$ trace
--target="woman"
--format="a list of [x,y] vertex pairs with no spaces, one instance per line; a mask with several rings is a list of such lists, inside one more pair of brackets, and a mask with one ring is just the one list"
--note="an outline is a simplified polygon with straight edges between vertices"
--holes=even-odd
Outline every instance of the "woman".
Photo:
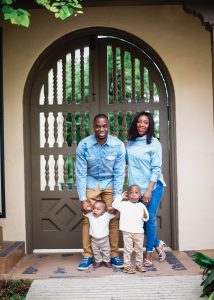
[[149,113],[144,111],[137,114],[131,124],[128,135],[127,156],[129,179],[129,185],[136,184],[140,186],[143,197],[143,202],[147,207],[149,214],[149,221],[145,223],[146,245],[146,256],[144,266],[149,267],[153,265],[152,260],[152,253],[154,247],[158,255],[160,263],[165,260],[166,256],[164,249],[164,244],[156,236],[157,227],[156,218],[159,206],[164,190],[165,183],[163,177],[161,169],[162,163],[162,148],[158,139],[154,137],[154,121],[152,115]]

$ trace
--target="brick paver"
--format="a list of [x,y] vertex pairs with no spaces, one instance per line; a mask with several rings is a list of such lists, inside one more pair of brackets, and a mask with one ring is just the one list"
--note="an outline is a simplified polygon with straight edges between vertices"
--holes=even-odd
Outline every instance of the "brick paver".
[[[62,278],[89,277],[98,277],[114,275],[116,276],[121,275],[122,270],[113,268],[113,269],[102,267],[97,269],[91,268],[84,271],[78,271],[77,268],[82,258],[81,254],[69,254],[64,255],[56,254],[52,254],[48,255],[27,255],[17,263],[11,271],[6,274],[1,274],[1,279],[30,279],[34,280],[38,279]],[[155,252],[153,256],[154,268],[149,269],[146,273],[146,276],[164,276],[200,275],[202,272],[199,267],[192,260],[191,253],[187,252],[172,251],[167,253],[166,261],[160,263]],[[211,257],[214,257],[214,250],[203,252]]]

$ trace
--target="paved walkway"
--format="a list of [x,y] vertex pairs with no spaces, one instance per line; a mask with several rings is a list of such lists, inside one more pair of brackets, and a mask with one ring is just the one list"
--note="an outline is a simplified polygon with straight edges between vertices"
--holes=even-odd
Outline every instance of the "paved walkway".
[[200,299],[201,289],[200,284],[201,280],[201,276],[197,275],[191,276],[169,276],[149,277],[136,275],[123,274],[116,276],[112,275],[99,278],[82,278],[35,280],[31,286],[27,296],[26,300],[43,300],[47,299],[52,300],[81,300],[85,299],[114,300],[158,300],[162,299],[185,300],[185,299],[192,300]]
[[[81,254],[52,254],[48,255],[27,255],[16,264],[8,273],[0,275],[1,279],[26,279],[37,280],[59,278],[63,279],[68,278],[86,278],[109,276],[113,275],[118,276],[122,275],[122,270],[121,269],[101,267],[97,269],[91,268],[84,271],[78,271],[77,268],[82,257]],[[194,251],[188,251],[184,252],[180,251],[172,251],[167,253],[166,261],[160,263],[155,252],[154,255],[154,267],[147,270],[145,277],[172,276],[195,275],[201,275],[202,273],[198,265],[193,262],[191,256]],[[214,257],[214,250],[202,251],[209,256]]]

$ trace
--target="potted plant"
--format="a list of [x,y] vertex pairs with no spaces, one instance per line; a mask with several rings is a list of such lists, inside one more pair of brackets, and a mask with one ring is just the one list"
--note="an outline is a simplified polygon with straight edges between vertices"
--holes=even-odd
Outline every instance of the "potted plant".
[[193,261],[200,266],[203,270],[203,276],[201,284],[202,287],[203,285],[203,293],[202,291],[201,297],[205,296],[211,297],[208,299],[214,300],[214,259],[209,257],[203,253],[197,252],[193,254]]

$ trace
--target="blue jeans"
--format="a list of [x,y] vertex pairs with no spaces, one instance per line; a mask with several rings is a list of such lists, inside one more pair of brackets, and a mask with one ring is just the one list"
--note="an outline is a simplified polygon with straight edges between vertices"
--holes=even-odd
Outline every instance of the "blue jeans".
[[146,236],[146,252],[151,253],[153,250],[153,248],[158,247],[160,242],[156,235],[157,229],[157,224],[156,217],[161,199],[163,195],[164,189],[164,187],[160,181],[158,181],[156,185],[156,187],[152,192],[152,196],[149,204],[146,206],[149,213],[149,219],[148,221],[144,223],[145,232]]

